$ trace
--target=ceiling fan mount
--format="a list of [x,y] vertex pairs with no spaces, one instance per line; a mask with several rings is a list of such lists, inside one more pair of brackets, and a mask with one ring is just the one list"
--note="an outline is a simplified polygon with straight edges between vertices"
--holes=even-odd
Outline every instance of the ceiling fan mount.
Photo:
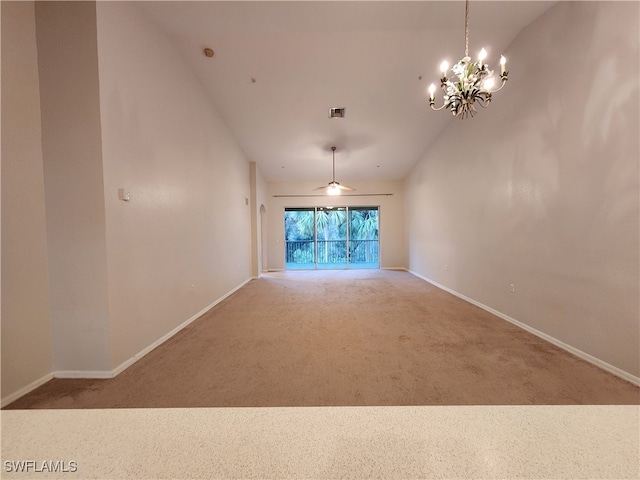
[[355,191],[355,188],[340,184],[340,183],[335,180],[335,156],[336,146],[331,146],[332,154],[332,181],[326,186],[322,186],[315,189],[316,190],[325,190],[328,195],[339,195],[343,191]]

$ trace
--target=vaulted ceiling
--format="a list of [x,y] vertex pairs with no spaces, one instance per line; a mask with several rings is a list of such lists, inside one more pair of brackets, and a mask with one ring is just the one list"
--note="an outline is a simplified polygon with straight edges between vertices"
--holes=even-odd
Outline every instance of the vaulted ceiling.
[[[404,178],[449,121],[455,121],[446,112],[433,112],[428,105],[426,87],[439,81],[439,65],[444,58],[453,63],[464,55],[464,1],[293,1],[237,1],[155,2],[139,2],[139,8],[172,37],[184,55],[185,61],[196,74],[249,160],[255,161],[267,181],[331,180],[331,146],[336,145],[336,177],[345,183],[361,180],[399,180]],[[474,58],[483,46],[488,52],[488,62],[495,69],[499,57],[518,33],[557,2],[539,1],[471,1],[469,17],[469,53]],[[328,113],[330,107],[346,107],[345,118],[330,119]],[[203,48],[210,48],[216,53],[210,58],[203,54]],[[481,121],[481,114],[468,121]]]

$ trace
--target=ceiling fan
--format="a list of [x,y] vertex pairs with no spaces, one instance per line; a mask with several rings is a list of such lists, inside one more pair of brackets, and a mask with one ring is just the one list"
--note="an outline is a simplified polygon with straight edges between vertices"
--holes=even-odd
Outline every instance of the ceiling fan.
[[340,195],[341,191],[354,191],[356,189],[348,186],[342,185],[335,180],[335,156],[336,146],[331,147],[332,152],[333,174],[332,181],[326,186],[322,186],[315,189],[315,191],[320,190],[326,190],[328,195]]

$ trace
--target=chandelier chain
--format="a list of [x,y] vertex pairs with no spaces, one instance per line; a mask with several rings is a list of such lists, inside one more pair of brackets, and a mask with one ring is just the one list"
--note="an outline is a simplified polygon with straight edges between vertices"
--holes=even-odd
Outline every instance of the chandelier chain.
[[468,26],[469,6],[469,0],[466,0],[465,15],[465,57],[468,57],[468,35],[469,37],[468,30]]

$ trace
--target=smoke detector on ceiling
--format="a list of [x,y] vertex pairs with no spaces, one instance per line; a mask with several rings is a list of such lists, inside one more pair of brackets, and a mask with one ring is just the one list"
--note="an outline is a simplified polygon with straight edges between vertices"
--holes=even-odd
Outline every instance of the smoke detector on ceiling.
[[345,116],[345,110],[347,110],[343,107],[337,107],[335,108],[330,108],[329,111],[329,118],[344,118]]

